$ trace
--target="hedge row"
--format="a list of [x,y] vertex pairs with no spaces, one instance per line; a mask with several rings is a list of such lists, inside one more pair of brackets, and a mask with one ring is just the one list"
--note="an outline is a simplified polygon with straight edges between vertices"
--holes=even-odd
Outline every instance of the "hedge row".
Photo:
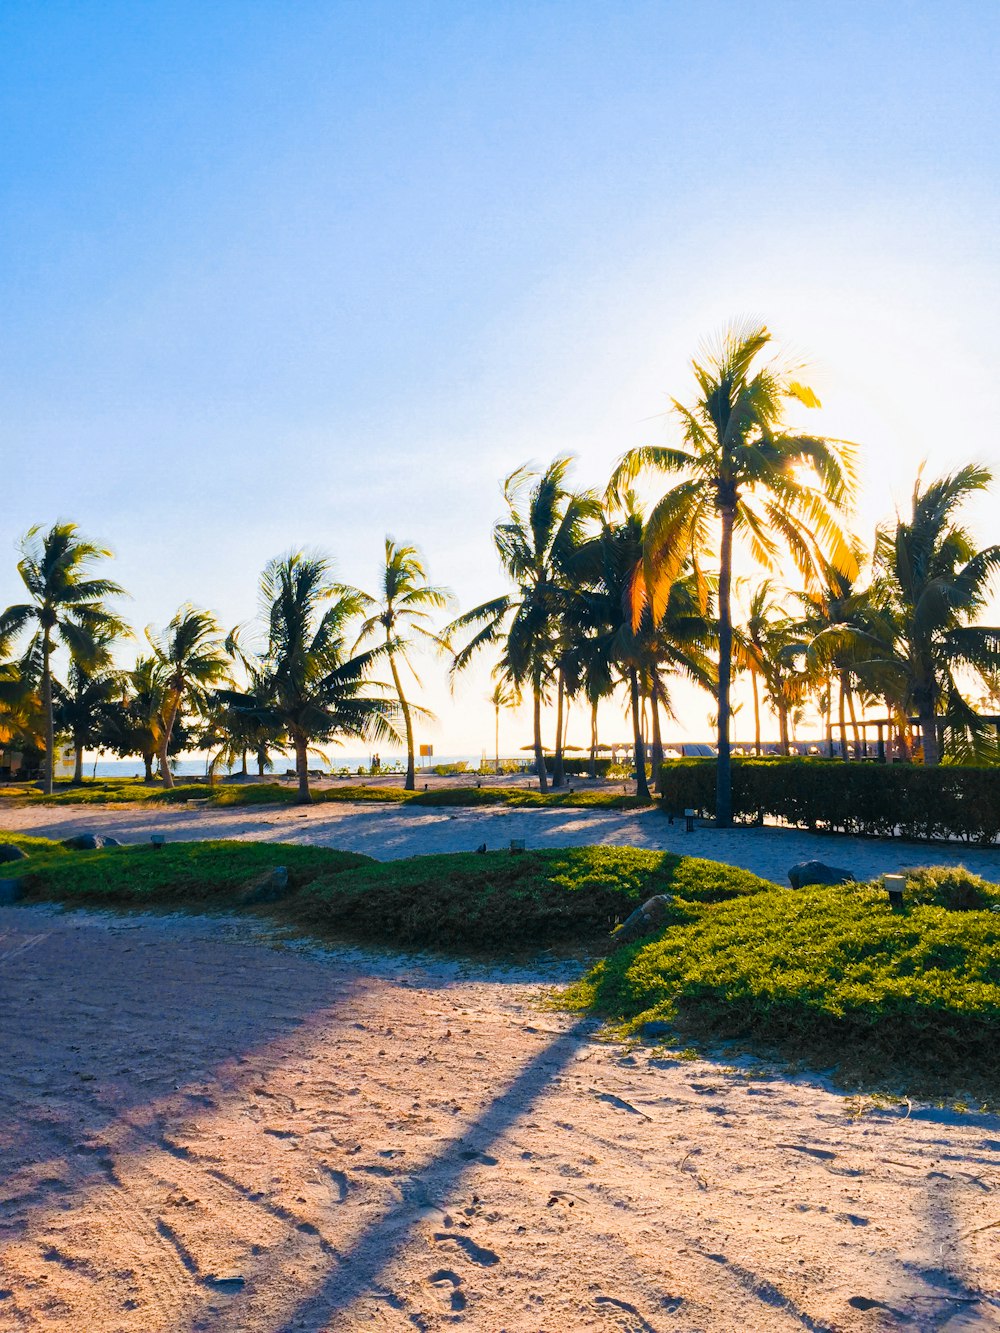
[[[927,767],[810,759],[777,759],[773,760],[732,760],[733,814],[736,819],[757,823],[767,817],[810,828],[871,835],[929,839],[956,838],[981,844],[992,844],[1000,834],[1000,767]],[[676,814],[689,807],[710,815],[715,806],[716,760],[675,760],[662,767],[662,797],[665,807]]]

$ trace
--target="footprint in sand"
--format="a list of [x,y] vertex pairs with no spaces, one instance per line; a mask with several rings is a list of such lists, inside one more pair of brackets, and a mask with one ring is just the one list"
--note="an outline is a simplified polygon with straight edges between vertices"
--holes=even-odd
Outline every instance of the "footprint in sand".
[[440,1232],[434,1234],[434,1240],[439,1243],[452,1243],[462,1250],[470,1261],[480,1266],[491,1266],[500,1262],[500,1257],[494,1251],[478,1245],[468,1237],[460,1234],[445,1232]]
[[440,1269],[429,1276],[427,1280],[440,1296],[447,1301],[452,1311],[462,1311],[466,1305],[466,1298],[460,1289],[463,1279],[452,1270]]

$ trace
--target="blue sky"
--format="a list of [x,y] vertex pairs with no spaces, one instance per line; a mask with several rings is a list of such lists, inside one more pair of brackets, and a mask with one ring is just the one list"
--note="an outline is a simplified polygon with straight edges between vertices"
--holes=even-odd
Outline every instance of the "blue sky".
[[[998,296],[998,8],[988,4],[573,3],[7,4],[0,10],[0,403],[4,501],[0,526],[0,602],[16,598],[15,541],[30,524],[66,516],[115,549],[134,624],[163,623],[184,599],[212,607],[227,626],[254,614],[256,576],[268,557],[301,544],[331,551],[343,578],[371,584],[384,532],[422,544],[435,579],[451,584],[465,607],[500,589],[489,529],[499,512],[499,477],[527,459],[577,452],[580,482],[599,484],[625,447],[668,437],[667,398],[689,394],[688,358],[729,319],[758,314],[810,367],[825,407],[810,427],[863,445],[865,487],[856,523],[863,536],[908,493],[921,458],[932,473],[973,458],[1000,465],[992,408]],[[452,702],[436,665],[426,671],[439,751],[488,747],[493,723],[477,677]],[[683,730],[704,734],[708,700],[683,694]],[[995,499],[973,514],[981,534],[995,539]]]

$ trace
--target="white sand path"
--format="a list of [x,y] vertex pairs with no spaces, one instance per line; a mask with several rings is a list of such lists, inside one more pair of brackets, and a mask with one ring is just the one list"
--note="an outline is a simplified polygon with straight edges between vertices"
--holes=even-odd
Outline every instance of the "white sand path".
[[956,844],[924,844],[888,839],[867,839],[774,827],[700,828],[687,835],[681,821],[671,825],[659,808],[630,812],[577,809],[514,810],[502,807],[438,809],[402,808],[398,805],[327,803],[303,809],[292,807],[189,808],[146,804],[127,806],[30,806],[0,810],[0,837],[4,829],[60,838],[79,832],[105,832],[129,841],[147,841],[152,833],[162,833],[172,840],[236,838],[324,845],[363,853],[380,860],[472,850],[484,842],[491,850],[508,847],[511,839],[523,839],[528,847],[558,847],[594,844],[643,847],[699,856],[742,867],[786,885],[788,869],[798,861],[817,859],[851,870],[860,880],[918,865],[962,865],[1000,883],[1000,847],[985,848]]
[[492,1333],[759,1333],[1000,1329],[1000,1118],[918,1106],[881,1109],[837,1095],[816,1079],[784,1077],[747,1062],[683,1061],[595,1041],[589,1024],[538,1009],[538,986],[560,971],[484,970],[454,962],[280,943],[262,924],[228,918],[117,916],[33,907],[0,909],[0,1070],[0,1329],[7,1333],[353,1333],[357,1330]]

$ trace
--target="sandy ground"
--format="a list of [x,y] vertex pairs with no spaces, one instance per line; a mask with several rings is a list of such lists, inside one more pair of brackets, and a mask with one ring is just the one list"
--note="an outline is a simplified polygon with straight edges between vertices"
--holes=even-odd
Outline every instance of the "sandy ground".
[[1,1068],[0,1329],[106,1333],[269,1333],[352,1329],[661,1333],[673,1330],[1000,1330],[1000,1118],[916,1106],[881,1109],[747,1062],[681,1061],[597,1041],[589,1024],[540,1008],[539,986],[560,979],[558,968],[482,972],[467,964],[284,943],[263,925],[227,918],[116,916],[33,907],[0,909]]
[[303,809],[292,807],[214,809],[166,808],[141,804],[127,807],[41,806],[0,809],[0,839],[5,829],[61,838],[77,832],[107,832],[129,841],[147,841],[152,833],[164,833],[169,839],[236,838],[328,845],[385,860],[432,853],[471,851],[484,842],[491,849],[508,847],[511,839],[523,839],[529,848],[600,844],[666,849],[741,866],[786,885],[788,869],[798,861],[817,859],[850,869],[859,880],[919,865],[962,864],[1000,883],[1000,847],[984,848],[955,844],[925,844],[821,834],[769,826],[729,829],[699,828],[687,835],[682,820],[672,825],[658,808],[631,812],[577,809],[514,810],[502,807],[471,809],[403,809],[396,805],[330,803]]

